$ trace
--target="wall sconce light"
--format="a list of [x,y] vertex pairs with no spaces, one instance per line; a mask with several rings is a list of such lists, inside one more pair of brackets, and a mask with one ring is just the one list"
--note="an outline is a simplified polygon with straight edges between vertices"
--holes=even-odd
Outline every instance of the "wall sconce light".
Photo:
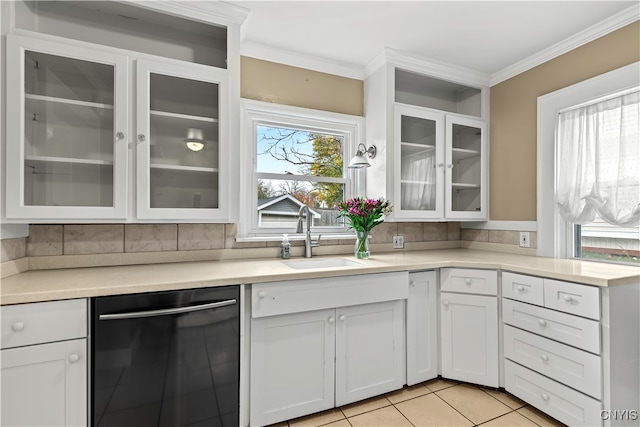
[[195,152],[201,151],[204,147],[206,143],[203,138],[203,131],[200,129],[189,128],[188,130],[187,137],[184,141],[188,149]]
[[377,151],[376,145],[371,145],[368,149],[363,143],[359,143],[356,154],[349,163],[348,168],[353,169],[367,168],[371,166],[368,160],[364,155],[366,153],[368,158],[371,159],[375,158]]

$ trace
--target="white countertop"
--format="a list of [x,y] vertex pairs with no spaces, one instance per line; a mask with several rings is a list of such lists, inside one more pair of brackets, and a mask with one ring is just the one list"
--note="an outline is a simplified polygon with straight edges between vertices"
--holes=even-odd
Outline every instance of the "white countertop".
[[497,269],[547,277],[603,287],[618,285],[640,283],[640,267],[594,262],[526,256],[468,249],[452,249],[397,252],[374,254],[367,260],[357,260],[352,256],[313,257],[318,258],[344,258],[359,262],[357,266],[296,270],[284,265],[280,259],[259,259],[189,262],[176,263],[29,271],[2,279],[0,290],[0,303],[3,305],[100,296],[239,284],[245,284],[286,280],[398,271],[426,270],[447,267],[457,267]]

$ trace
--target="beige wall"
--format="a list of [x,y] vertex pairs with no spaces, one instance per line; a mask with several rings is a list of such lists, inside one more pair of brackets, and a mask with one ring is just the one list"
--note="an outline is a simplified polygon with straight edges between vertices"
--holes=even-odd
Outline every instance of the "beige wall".
[[241,56],[241,97],[256,100],[360,116],[364,115],[364,86],[362,81],[285,65],[253,58]]
[[537,97],[640,60],[640,21],[636,22],[578,48],[492,87],[490,94],[491,99],[490,110],[490,219],[495,220],[536,220],[536,155]]

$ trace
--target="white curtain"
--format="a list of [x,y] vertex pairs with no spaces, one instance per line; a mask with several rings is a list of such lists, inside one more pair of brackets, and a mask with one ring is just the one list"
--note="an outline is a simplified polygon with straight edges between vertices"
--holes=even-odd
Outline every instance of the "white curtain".
[[401,165],[401,208],[404,210],[435,210],[435,150],[431,150],[430,155],[403,157]]
[[640,224],[640,134],[639,130],[640,114],[640,90],[560,113],[558,118],[556,148],[557,174],[557,201],[561,216],[568,222],[582,224],[592,222],[597,215],[610,224],[621,226],[636,226]]

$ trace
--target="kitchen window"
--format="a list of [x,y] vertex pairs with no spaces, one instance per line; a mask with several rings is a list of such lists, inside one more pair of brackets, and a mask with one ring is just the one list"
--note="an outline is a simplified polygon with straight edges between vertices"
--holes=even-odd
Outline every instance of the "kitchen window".
[[285,233],[291,234],[295,233],[300,208],[305,205],[310,208],[312,231],[325,235],[346,234],[347,228],[343,219],[338,217],[338,203],[357,194],[358,178],[362,188],[364,177],[346,167],[354,152],[363,127],[363,119],[359,117],[247,100],[243,100],[242,151],[246,157],[242,162],[244,169],[242,186],[241,215],[239,230],[240,239],[279,237]]
[[640,237],[640,149],[638,97],[640,63],[635,63],[538,98],[538,255],[562,258],[573,258],[639,264]]

